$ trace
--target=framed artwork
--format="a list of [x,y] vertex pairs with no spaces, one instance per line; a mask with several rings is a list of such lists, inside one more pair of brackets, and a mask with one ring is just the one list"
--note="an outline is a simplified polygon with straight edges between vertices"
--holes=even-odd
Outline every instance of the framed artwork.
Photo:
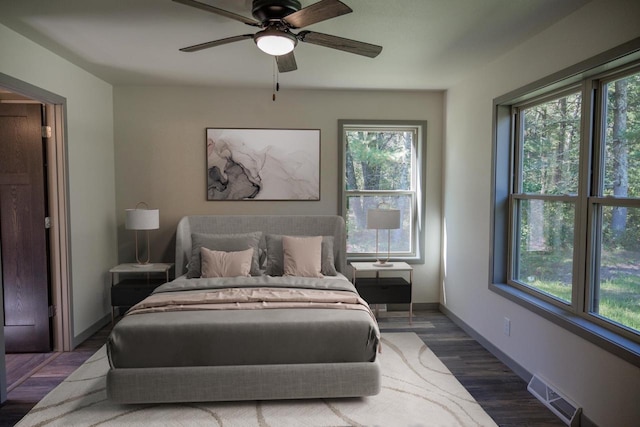
[[207,200],[316,200],[320,200],[320,129],[244,129],[206,128],[207,166]]

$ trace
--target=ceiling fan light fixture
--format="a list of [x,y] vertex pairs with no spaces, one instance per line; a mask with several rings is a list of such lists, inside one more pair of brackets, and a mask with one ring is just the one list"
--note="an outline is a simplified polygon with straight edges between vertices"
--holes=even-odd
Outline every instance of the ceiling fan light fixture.
[[297,43],[295,36],[289,33],[273,29],[267,29],[257,33],[254,38],[255,42],[259,49],[268,54],[274,56],[279,56],[288,54],[294,49]]

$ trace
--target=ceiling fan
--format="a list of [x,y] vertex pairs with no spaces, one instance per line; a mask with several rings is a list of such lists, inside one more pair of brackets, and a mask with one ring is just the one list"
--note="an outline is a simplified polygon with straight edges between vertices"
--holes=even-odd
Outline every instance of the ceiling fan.
[[178,3],[193,7],[226,17],[262,29],[254,34],[246,34],[220,39],[179,49],[184,52],[193,52],[217,46],[247,39],[252,39],[261,50],[276,57],[279,72],[287,72],[296,70],[297,66],[293,50],[299,41],[340,50],[372,58],[376,57],[382,50],[380,46],[326,34],[309,31],[301,31],[296,34],[291,31],[346,14],[353,10],[339,0],[323,0],[301,9],[300,1],[294,0],[253,0],[252,7],[252,14],[255,20],[194,0],[172,0]]

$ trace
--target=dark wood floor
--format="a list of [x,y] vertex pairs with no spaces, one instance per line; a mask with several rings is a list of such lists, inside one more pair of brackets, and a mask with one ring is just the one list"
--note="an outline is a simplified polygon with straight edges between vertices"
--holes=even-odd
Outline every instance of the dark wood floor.
[[[381,312],[379,321],[382,332],[403,331],[414,331],[443,362],[499,426],[516,427],[560,427],[565,425],[526,390],[526,383],[440,312],[422,311],[414,313],[413,325],[409,326],[406,312]],[[100,331],[72,352],[66,353],[50,353],[43,355],[8,355],[7,360],[9,392],[7,402],[0,409],[0,427],[13,426],[43,397],[104,344],[110,331],[110,325]]]
[[435,311],[416,312],[412,326],[407,325],[407,316],[398,312],[381,313],[379,323],[382,332],[403,331],[415,332],[447,367],[499,426],[508,427],[565,427],[564,423],[526,390],[528,384],[524,381],[442,313]]
[[14,426],[35,404],[60,383],[100,348],[106,341],[112,326],[108,325],[76,348],[73,352],[37,354],[16,354],[6,355],[7,375],[8,399],[0,408],[0,427]]

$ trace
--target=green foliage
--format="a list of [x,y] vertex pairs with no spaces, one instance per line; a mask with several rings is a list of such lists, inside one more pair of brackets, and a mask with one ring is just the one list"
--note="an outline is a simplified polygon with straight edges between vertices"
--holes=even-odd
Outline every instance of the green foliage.
[[[602,251],[599,273],[599,285],[596,289],[594,313],[618,324],[631,328],[640,333],[640,269],[637,252],[621,251]],[[571,272],[572,266],[572,252],[567,250],[559,250],[546,253],[536,252],[523,252],[521,258],[519,280],[536,290],[568,303],[572,300]]]
[[580,92],[564,97],[533,106],[524,110],[522,168],[522,189],[523,193],[548,194],[576,194],[578,184],[581,113],[582,102]]
[[521,281],[538,290],[561,300],[568,302],[572,302],[572,262],[573,252],[569,249],[559,249],[546,252],[536,251],[522,251],[520,257],[520,269],[518,277]]
[[[602,208],[602,238],[601,245],[608,251],[614,251],[614,250],[635,252],[637,257],[640,252],[640,241],[637,236],[640,236],[640,208],[626,207],[606,206]],[[620,229],[615,229],[613,225],[614,222],[613,217],[616,212],[624,214],[624,227]],[[635,262],[640,264],[640,260],[636,259]]]
[[[631,197],[640,197],[640,74],[635,74],[607,84],[606,124],[605,135],[605,179],[603,191],[605,195],[614,195],[616,185],[624,186],[624,193]],[[626,173],[621,177],[626,179],[626,182],[620,182],[620,168]],[[617,90],[623,90],[622,98]]]
[[572,290],[571,286],[565,283],[556,281],[550,281],[534,280],[530,285],[538,290],[563,301],[570,302],[572,298]]
[[[598,307],[594,310],[594,313],[604,318],[632,329],[640,334],[640,277],[636,274],[624,274],[617,277],[602,281],[600,286]],[[571,301],[571,287],[565,283],[557,281],[535,280],[528,285],[547,294],[558,298],[565,301]]]
[[622,274],[614,278],[601,282],[600,289],[600,300],[598,313],[602,316],[618,323],[640,331],[640,276],[631,274]]
[[347,161],[346,174],[347,190],[409,190],[411,186],[412,132],[402,131],[347,131],[346,155]]
[[[580,136],[583,123],[588,117],[582,120],[582,101],[580,91],[521,109],[521,132],[522,147],[520,176],[521,188],[518,192],[543,195],[576,195],[578,191],[580,166],[580,144],[592,142]],[[602,134],[604,138],[602,147],[603,173],[601,188],[595,183],[591,195],[614,196],[620,198],[640,198],[640,72],[606,83],[603,87],[605,99],[603,113]],[[603,245],[613,248],[640,251],[640,209],[623,206],[605,207],[601,211]],[[545,240],[547,245],[554,245],[558,242],[566,242],[568,234],[574,222],[574,211],[551,204],[545,204]],[[521,230],[524,240],[528,239],[527,234],[532,232],[525,219],[525,225]],[[599,161],[600,155],[594,152],[590,159],[595,162]],[[559,225],[546,227],[549,222],[555,222]]]
[[519,204],[520,219],[519,236],[519,249],[523,260],[525,261],[533,257],[537,259],[541,257],[541,253],[548,254],[556,254],[563,258],[568,252],[570,257],[573,249],[575,208],[574,203],[536,200],[522,200]]

